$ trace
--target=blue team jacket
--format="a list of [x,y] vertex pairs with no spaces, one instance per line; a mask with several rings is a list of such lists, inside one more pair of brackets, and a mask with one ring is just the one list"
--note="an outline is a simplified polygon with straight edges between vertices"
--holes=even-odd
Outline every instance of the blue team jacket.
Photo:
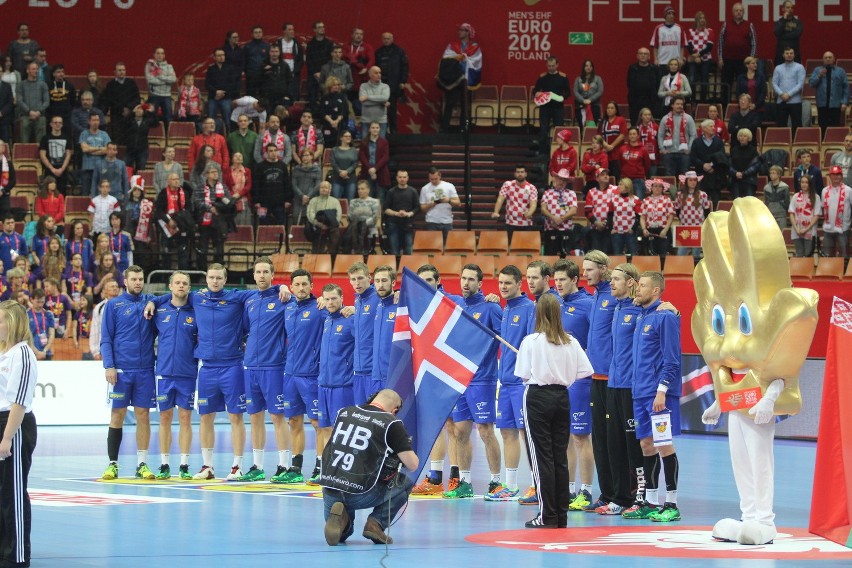
[[[535,323],[535,303],[523,294],[521,296],[508,300],[506,306],[503,311],[500,328],[500,336],[518,349],[524,337],[534,332]],[[499,367],[499,380],[502,385],[521,384],[523,380],[514,374],[515,365],[517,356],[515,352],[504,346],[500,346],[501,355]]]
[[341,311],[337,311],[326,318],[323,325],[322,336],[320,348],[320,362],[318,384],[323,387],[336,387],[351,386],[353,382],[353,357],[355,349],[354,323],[353,318],[346,318],[342,316]]
[[682,393],[680,319],[672,311],[657,311],[659,300],[642,310],[636,327],[633,343],[633,356],[634,366],[632,391],[634,398],[655,396],[659,385],[668,386],[667,395],[680,397]]
[[327,315],[326,310],[318,310],[316,298],[312,293],[306,300],[297,301],[293,296],[286,305],[285,326],[287,340],[285,371],[288,376],[310,377],[315,378],[319,375],[319,364],[320,346],[324,321]]
[[355,312],[352,316],[355,340],[353,369],[356,374],[363,375],[371,375],[373,364],[373,337],[375,321],[375,312],[380,300],[372,285],[361,294],[356,296],[355,303]]
[[156,329],[153,321],[144,317],[144,306],[153,298],[148,294],[133,295],[125,292],[108,302],[103,309],[100,345],[104,369],[113,368],[125,370],[149,370],[154,368],[155,359],[154,350],[154,342]]
[[560,298],[563,304],[562,313],[562,323],[566,332],[577,339],[584,350],[586,349],[590,324],[590,313],[594,305],[594,299],[584,289]]
[[611,292],[611,286],[607,280],[598,284],[594,296],[594,305],[590,313],[590,324],[587,345],[587,355],[590,360],[595,374],[608,375],[612,354],[612,322],[616,301]]
[[277,286],[264,291],[257,291],[245,301],[242,317],[244,330],[248,333],[246,340],[243,363],[246,368],[257,369],[279,369],[283,371],[286,359],[286,333],[284,324],[287,304],[279,301]]
[[396,313],[396,307],[393,293],[385,298],[381,298],[378,304],[374,322],[373,360],[372,379],[386,384],[388,376],[389,363]]
[[[503,311],[500,304],[486,301],[483,293],[479,292],[467,298],[462,298],[461,305],[462,309],[480,323],[495,333],[500,334]],[[477,371],[469,384],[496,384],[498,369],[497,353],[499,342],[495,340],[491,344]]]
[[193,355],[197,341],[197,323],[194,310],[190,304],[178,308],[170,302],[158,308],[154,320],[159,339],[156,363],[156,375],[171,378],[195,378],[197,374],[197,360]]
[[642,308],[633,304],[633,299],[628,297],[617,301],[612,322],[612,332],[613,354],[609,370],[608,388],[632,388],[633,380],[633,343],[636,326],[641,314]]

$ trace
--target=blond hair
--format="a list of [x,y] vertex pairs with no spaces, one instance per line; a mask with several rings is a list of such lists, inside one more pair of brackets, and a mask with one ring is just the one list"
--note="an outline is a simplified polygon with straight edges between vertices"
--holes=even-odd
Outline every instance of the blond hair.
[[23,306],[16,301],[12,300],[7,300],[0,303],[0,317],[4,318],[8,331],[5,340],[0,341],[0,352],[6,353],[12,346],[23,341],[33,348],[33,339],[26,311]]

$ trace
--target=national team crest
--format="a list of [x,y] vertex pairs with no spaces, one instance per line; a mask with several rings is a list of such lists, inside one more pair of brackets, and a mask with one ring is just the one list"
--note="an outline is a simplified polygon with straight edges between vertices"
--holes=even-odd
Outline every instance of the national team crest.
[[221,305],[225,305],[226,303],[226,301],[224,300],[220,300],[219,303]]
[[520,316],[519,315],[515,315],[512,320],[514,324],[515,323],[518,323],[520,318]]
[[304,311],[302,315],[303,319],[305,319],[309,317],[310,313],[309,311]]
[[656,431],[660,433],[665,433],[667,429],[668,425],[668,421],[663,421],[661,422],[657,422],[655,425]]
[[474,319],[479,319],[481,315],[482,314],[478,312],[473,314]]
[[609,301],[607,300],[603,300],[601,304],[602,307],[605,308],[609,305]]
[[365,304],[363,308],[363,313],[369,313],[370,311],[370,307],[372,307],[368,304]]
[[632,315],[629,314],[625,316],[623,321],[626,323],[630,322],[632,318]]
[[648,332],[650,330],[651,326],[652,325],[648,324],[643,329],[644,332]]
[[187,324],[191,324],[194,322],[194,318],[192,317],[186,317],[185,321]]
[[576,308],[574,306],[570,306],[567,311],[570,313],[572,313],[576,311]]
[[343,328],[343,325],[337,325],[336,328],[336,332],[341,332]]
[[167,314],[163,320],[163,323],[166,323],[170,321],[171,317],[170,313],[168,316]]
[[388,314],[388,320],[393,320],[395,318],[396,314],[395,312],[392,312]]
[[267,309],[272,310],[274,309],[275,305],[273,302],[271,302],[267,304]]

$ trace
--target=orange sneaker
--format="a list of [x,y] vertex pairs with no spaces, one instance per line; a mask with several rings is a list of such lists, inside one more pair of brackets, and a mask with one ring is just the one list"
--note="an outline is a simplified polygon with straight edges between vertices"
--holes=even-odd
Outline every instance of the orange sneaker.
[[412,494],[417,495],[442,495],[444,491],[443,483],[435,484],[431,483],[427,475],[423,481],[412,489]]

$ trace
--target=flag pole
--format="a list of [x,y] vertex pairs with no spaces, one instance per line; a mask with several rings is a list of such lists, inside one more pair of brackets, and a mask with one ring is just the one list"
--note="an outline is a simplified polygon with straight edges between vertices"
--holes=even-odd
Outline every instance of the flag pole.
[[504,345],[516,353],[520,351],[516,348],[510,343],[499,335],[495,334],[494,337],[497,339]]

